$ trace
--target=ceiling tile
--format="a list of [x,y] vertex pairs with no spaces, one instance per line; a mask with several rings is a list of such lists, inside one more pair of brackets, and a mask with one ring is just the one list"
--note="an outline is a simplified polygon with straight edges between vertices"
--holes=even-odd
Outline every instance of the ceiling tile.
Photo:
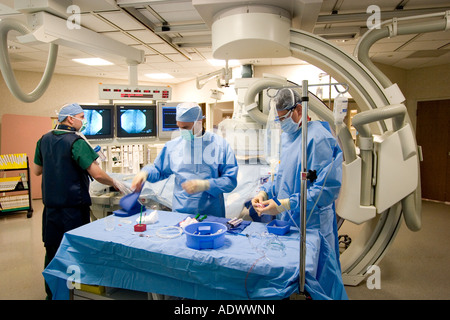
[[145,56],[146,60],[146,64],[151,63],[155,63],[168,62],[169,60],[163,56],[161,55],[147,55]]
[[174,48],[169,45],[165,43],[161,43],[163,44],[152,44],[151,47],[155,49],[157,51],[164,54],[177,53],[178,51],[174,49]]
[[387,52],[383,53],[376,53],[370,56],[372,61],[388,65],[390,65],[394,64],[399,61],[406,58],[410,53],[408,52]]
[[370,51],[371,53],[378,52],[393,52],[400,47],[403,43],[394,42],[382,43],[376,42],[375,44],[371,46]]
[[381,39],[375,43],[397,43],[402,44],[412,39],[417,35],[415,34],[412,34],[408,35],[398,35],[393,37],[389,37]]
[[133,19],[127,14],[121,11],[118,11],[114,12],[105,12],[99,13],[99,15],[116,25],[123,30],[133,30],[142,29],[143,27],[142,23],[137,22]]
[[446,41],[450,42],[450,33],[447,29],[447,31],[442,31],[426,33],[422,34],[420,40],[448,40]]
[[152,47],[145,45],[133,45],[131,46],[137,49],[142,50],[143,50],[146,56],[153,55],[157,54],[158,53],[154,50],[150,48]]
[[167,62],[167,61],[165,62],[157,63],[153,64],[153,66],[154,68],[159,70],[162,71],[166,70],[166,72],[169,72],[171,70],[177,70],[182,69],[182,67],[179,63],[171,62]]
[[105,22],[96,16],[91,14],[81,14],[80,21],[81,25],[96,32],[102,32],[113,31],[117,30],[115,27]]
[[144,9],[139,9],[138,11],[149,20],[154,24],[157,25],[161,25],[161,21],[150,12],[148,10]]
[[32,71],[36,71],[43,72],[45,67],[46,66],[41,63],[43,62],[35,61],[29,61],[17,60],[15,61],[13,60],[11,61],[14,69],[23,70],[31,69],[29,70]]
[[174,54],[166,54],[166,57],[175,62],[180,62],[191,61],[183,55],[178,53]]
[[39,51],[38,52],[34,52],[14,53],[10,53],[11,62],[12,61],[20,61],[18,60],[25,61],[35,61],[41,63],[41,64],[46,62],[48,58],[48,52]]
[[[209,64],[207,60],[212,58],[212,51],[210,40],[207,47],[184,47],[180,49],[181,53],[156,35],[117,6],[116,1],[108,0],[73,0],[77,4],[82,5],[81,24],[86,27],[125,44],[144,51],[147,61],[138,67],[138,73],[155,71],[172,73],[176,78],[168,80],[164,83],[178,83],[220,69]],[[379,40],[370,48],[370,57],[377,62],[407,69],[449,63],[450,56],[447,52],[442,56],[431,59],[421,58],[407,58],[412,52],[427,52],[427,50],[450,49],[450,31],[421,34],[403,35]],[[137,10],[154,24],[160,26],[164,19],[169,25],[203,23],[203,21],[189,0],[173,0],[171,1],[151,1],[136,6]],[[120,79],[128,79],[128,68],[124,59],[114,59],[115,66],[101,68],[97,67],[79,66],[70,59],[93,56],[75,49],[59,46],[56,71],[60,73],[93,76],[100,74]],[[19,48],[11,51],[14,68],[24,70],[38,70],[37,65],[42,70],[48,55],[49,44],[33,44],[25,45],[17,42],[15,36],[20,34],[12,30],[8,35],[8,44]],[[365,12],[369,4],[376,4],[368,0],[345,0],[341,1],[323,1],[320,15],[331,15],[331,10],[336,9],[339,15]],[[420,8],[449,7],[449,0],[405,0],[405,10]],[[249,59],[240,63],[252,63],[256,65],[294,65],[304,63],[294,57],[274,59]],[[342,22],[329,24],[321,23],[316,28],[328,27],[333,28],[354,27],[366,30],[365,21],[346,20]],[[356,38],[345,42],[328,41],[350,55],[352,55],[356,44],[360,38]],[[381,0],[376,3],[383,11],[391,11],[402,1]],[[210,35],[210,31],[204,32],[176,32],[165,34],[171,38],[205,35]],[[0,19],[2,15],[4,6],[14,8],[14,0],[0,0]],[[21,13],[7,16],[26,23],[26,17]],[[152,14],[147,8],[153,9],[160,18]],[[183,51],[189,55],[190,60],[184,56]],[[125,30],[130,36],[118,30]]]
[[104,35],[115,40],[123,43],[129,45],[134,45],[139,44],[139,42],[123,33],[119,31],[117,32],[107,32],[102,34]]
[[169,21],[174,24],[187,21],[193,22],[192,21],[198,22],[202,22],[202,20],[200,16],[197,12],[193,10],[194,11],[179,11],[165,12],[161,12],[160,14],[164,20]]
[[416,41],[411,42],[401,48],[401,51],[406,50],[404,51],[419,50],[434,50],[439,48],[447,44],[449,42],[445,40],[427,41],[416,40]]
[[142,41],[142,42],[150,44],[157,43],[162,43],[163,41],[160,37],[149,30],[139,30],[135,31],[129,31],[128,33],[134,36]]
[[426,67],[435,66],[446,64],[450,64],[450,53],[446,53],[446,54],[436,58],[430,59],[428,62],[424,63],[422,67]]
[[[33,47],[24,45],[17,41],[13,41],[9,40],[7,41],[7,45],[12,47],[14,49],[10,50],[8,51],[10,52],[23,53],[30,52],[36,52],[41,51],[40,49]],[[48,50],[48,46],[44,49]]]
[[406,69],[410,69],[419,68],[431,60],[431,58],[409,58],[411,59],[404,58],[406,59],[401,59],[392,65],[395,67],[403,68]]

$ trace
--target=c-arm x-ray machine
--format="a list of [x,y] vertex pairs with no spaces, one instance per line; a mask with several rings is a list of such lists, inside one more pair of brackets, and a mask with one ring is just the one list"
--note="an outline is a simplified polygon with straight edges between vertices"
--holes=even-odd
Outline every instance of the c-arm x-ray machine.
[[[341,255],[340,259],[344,282],[348,285],[356,285],[364,280],[370,267],[379,263],[394,240],[403,220],[410,230],[417,231],[421,229],[421,198],[419,164],[421,154],[416,142],[414,132],[404,103],[405,99],[397,85],[390,82],[388,78],[372,64],[368,56],[371,45],[380,39],[397,35],[448,30],[450,25],[448,12],[393,20],[383,23],[379,28],[368,31],[358,44],[353,57],[324,39],[308,32],[290,28],[287,32],[283,25],[288,14],[278,7],[273,9],[245,6],[226,9],[217,5],[218,10],[213,17],[202,18],[211,22],[214,58],[231,59],[280,56],[287,47],[290,51],[290,55],[319,67],[341,83],[347,84],[351,95],[361,111],[353,117],[352,124],[359,133],[359,153],[356,148],[349,130],[344,124],[337,128],[337,137],[344,154],[342,189],[337,202],[336,211],[340,218],[364,226],[359,235]],[[242,107],[255,122],[263,126],[267,123],[267,115],[260,110],[255,102],[257,96],[262,90],[270,88],[293,87],[291,82],[274,78],[261,78],[248,86]],[[316,96],[309,93],[309,109],[334,128],[333,112]],[[263,32],[268,24],[275,26],[271,39]],[[233,32],[234,25],[252,30],[247,33],[240,31]],[[259,40],[264,50],[255,44]],[[224,28],[225,24],[229,26],[225,34]],[[288,44],[283,42],[288,38]]]

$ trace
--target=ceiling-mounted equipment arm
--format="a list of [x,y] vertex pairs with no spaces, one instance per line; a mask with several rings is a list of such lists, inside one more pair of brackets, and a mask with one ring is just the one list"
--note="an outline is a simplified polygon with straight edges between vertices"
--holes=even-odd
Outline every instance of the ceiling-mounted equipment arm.
[[[130,66],[135,66],[145,61],[144,51],[136,49],[97,33],[83,27],[71,29],[67,28],[66,20],[52,15],[46,12],[41,11],[33,14],[28,17],[29,27],[18,21],[10,19],[5,19],[0,22],[0,67],[6,83],[8,87],[15,97],[24,102],[33,102],[40,98],[48,87],[55,68],[58,50],[58,45],[68,46],[78,50],[97,55],[103,56],[124,57]],[[41,81],[34,91],[28,94],[23,93],[15,78],[11,65],[7,48],[7,37],[10,30],[18,31],[21,35],[17,37],[20,42],[24,43],[37,41],[50,44],[50,49],[47,64]]]
[[31,32],[28,27],[18,21],[10,19],[5,19],[0,22],[0,68],[6,84],[13,95],[18,99],[24,102],[30,103],[35,101],[41,97],[48,87],[52,77],[55,68],[58,51],[58,45],[54,44],[50,44],[50,46],[48,58],[44,73],[40,82],[34,90],[28,94],[23,92],[18,84],[11,66],[8,50],[7,41],[8,32],[11,30],[17,31],[23,35],[25,35]]
[[[224,87],[222,86],[228,87],[232,78],[232,69],[228,67],[228,62],[226,66],[226,67],[221,69],[196,78],[196,86],[198,90],[202,89],[205,84],[209,81],[215,78],[217,78],[217,87]],[[224,83],[220,82],[224,80]]]
[[[410,34],[422,33],[448,30],[450,27],[450,11],[446,11],[446,12],[393,19],[385,22],[377,29],[368,30],[361,38],[356,45],[353,55],[368,68],[379,81],[386,88],[392,85],[391,81],[374,65],[369,56],[369,50],[375,42],[384,38]],[[402,25],[397,23],[400,22],[398,21],[423,19],[424,18],[439,18],[433,21],[417,22]]]
[[144,51],[134,48],[103,35],[90,30],[81,26],[71,29],[67,28],[66,20],[52,15],[46,12],[38,12],[33,14],[29,18],[29,22],[32,32],[26,36],[19,37],[18,40],[24,42],[37,41],[47,43],[53,43],[73,48],[77,50],[104,57],[123,58],[128,61],[133,61],[139,64],[145,62]]
[[280,88],[287,85],[287,81],[282,79],[270,78],[264,78],[257,81],[252,84],[248,89],[245,95],[244,102],[245,109],[251,118],[260,124],[264,126],[267,124],[267,115],[262,112],[257,108],[258,106],[255,100],[256,96],[263,90],[270,87],[275,87]]

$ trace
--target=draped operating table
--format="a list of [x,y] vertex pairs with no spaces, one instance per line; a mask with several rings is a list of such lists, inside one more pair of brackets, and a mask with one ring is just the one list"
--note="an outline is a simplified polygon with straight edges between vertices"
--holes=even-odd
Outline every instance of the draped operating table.
[[[278,236],[278,240],[263,235],[266,230],[265,224],[253,222],[239,233],[226,233],[224,245],[217,249],[196,250],[186,247],[186,234],[170,239],[157,237],[157,231],[166,226],[173,226],[185,219],[188,215],[172,212],[158,211],[159,220],[156,224],[148,226],[147,231],[140,233],[134,232],[133,226],[138,215],[127,218],[116,218],[115,230],[106,232],[103,218],[66,233],[55,257],[42,274],[52,290],[55,299],[70,299],[67,280],[73,280],[76,274],[81,283],[95,285],[161,294],[192,299],[279,299],[286,298],[298,291],[299,262],[298,249],[298,231],[293,229],[285,236]],[[330,255],[330,249],[327,244],[317,232],[307,232],[306,279],[306,288],[313,299],[340,299],[346,297],[339,268],[335,260],[326,258]],[[267,241],[276,241],[276,247],[272,247]],[[126,223],[123,219],[129,219],[132,223]],[[80,270],[77,275],[73,270]]]

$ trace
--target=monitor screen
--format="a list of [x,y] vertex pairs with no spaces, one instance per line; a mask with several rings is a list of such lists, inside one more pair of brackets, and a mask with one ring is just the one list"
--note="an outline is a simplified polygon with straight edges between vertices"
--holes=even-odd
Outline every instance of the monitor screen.
[[81,133],[88,139],[112,139],[114,136],[114,105],[81,105],[84,111],[84,116],[87,121],[87,125],[85,129]]
[[117,128],[116,136],[119,138],[128,138],[153,137],[157,137],[156,114],[156,105],[116,105],[116,130]]
[[178,128],[176,118],[176,107],[170,106],[162,106],[161,115],[162,113],[161,124],[161,128],[163,132],[178,130]]
[[158,125],[159,131],[158,133],[159,139],[171,139],[175,137],[179,133],[176,119],[176,108],[179,102],[158,102]]

